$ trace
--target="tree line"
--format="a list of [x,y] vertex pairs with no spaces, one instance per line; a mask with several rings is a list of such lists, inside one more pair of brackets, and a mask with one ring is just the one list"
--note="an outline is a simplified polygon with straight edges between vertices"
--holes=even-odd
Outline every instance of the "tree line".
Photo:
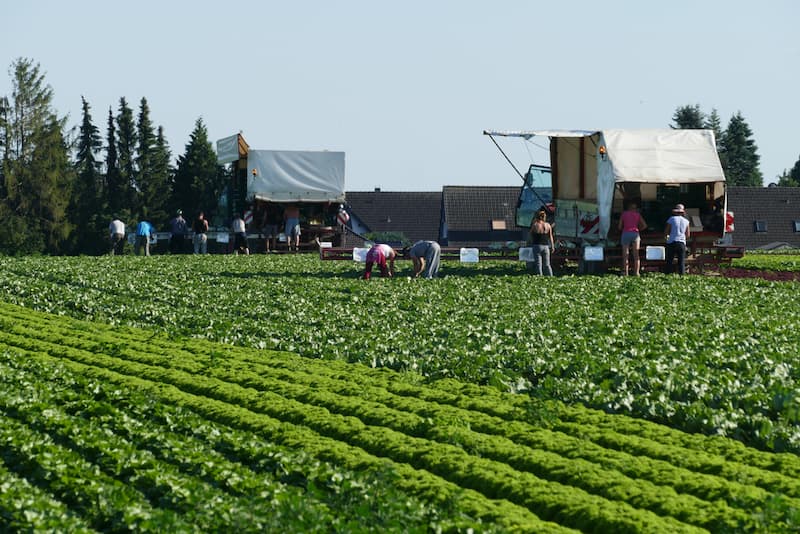
[[[728,185],[741,186],[763,186],[763,176],[759,167],[760,157],[750,128],[740,110],[731,117],[726,128],[722,129],[720,116],[715,108],[709,113],[703,112],[699,104],[678,107],[673,115],[671,127],[683,129],[709,129],[714,132],[717,144],[717,149],[725,174]],[[800,187],[800,156],[791,170],[785,170],[778,178],[778,182],[774,185]]]
[[[130,225],[144,218],[159,228],[165,228],[169,218],[179,208],[191,216],[201,211],[212,217],[232,172],[219,165],[202,119],[198,118],[183,153],[174,163],[163,127],[154,127],[146,97],[141,97],[136,115],[125,97],[121,97],[116,110],[109,107],[104,138],[93,120],[89,102],[82,96],[82,115],[79,127],[70,128],[53,107],[53,90],[46,82],[39,64],[28,58],[18,58],[10,66],[12,93],[0,98],[0,254],[99,254],[107,251],[108,223],[115,216]],[[718,150],[729,184],[762,186],[757,149],[750,129],[740,112],[733,115],[724,131],[717,111],[705,114],[697,104],[676,108],[671,126],[675,128],[708,128],[715,132]],[[791,170],[779,177],[778,185],[800,186],[800,157]]]
[[0,246],[2,254],[98,254],[108,251],[108,223],[116,216],[130,225],[139,220],[148,220],[158,228],[164,228],[172,214],[180,208],[189,214],[214,212],[229,177],[226,169],[219,165],[202,118],[198,118],[182,155],[172,165],[172,157],[163,127],[153,125],[147,98],[141,97],[136,115],[125,97],[121,97],[116,110],[109,108],[104,138],[93,120],[90,103],[82,96],[82,115],[79,127],[68,129],[66,122],[53,108],[53,90],[47,83],[39,65],[26,57],[13,62],[9,70],[12,88],[11,94],[0,98]]

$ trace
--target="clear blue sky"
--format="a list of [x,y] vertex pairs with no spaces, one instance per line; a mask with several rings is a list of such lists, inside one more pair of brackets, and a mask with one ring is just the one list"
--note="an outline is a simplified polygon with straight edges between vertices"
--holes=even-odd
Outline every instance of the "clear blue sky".
[[[740,110],[753,131],[766,184],[800,158],[797,128],[800,123],[800,41],[797,37],[800,2],[788,0],[567,1],[346,1],[273,1],[141,0],[129,3],[111,0],[1,0],[0,57],[7,74],[0,79],[0,94],[10,94],[9,66],[19,56],[38,61],[55,93],[55,108],[74,125],[79,124],[81,94],[92,106],[93,120],[104,136],[109,105],[116,110],[122,95],[136,111],[141,97],[147,97],[153,122],[164,127],[174,158],[183,152],[196,119],[202,116],[212,141],[242,131],[250,146],[258,149],[345,150],[347,190],[438,190],[444,185],[509,185],[520,181],[482,131],[486,129],[603,128],[667,127],[677,106],[699,104],[706,113],[716,107],[725,125]],[[518,141],[505,141],[516,164],[546,163],[547,153],[533,146],[530,152]]]

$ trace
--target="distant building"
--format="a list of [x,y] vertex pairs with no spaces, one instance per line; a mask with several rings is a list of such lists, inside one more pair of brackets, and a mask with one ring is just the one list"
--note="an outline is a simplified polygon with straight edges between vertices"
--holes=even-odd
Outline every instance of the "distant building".
[[[351,217],[350,226],[358,234],[375,233],[402,233],[411,243],[420,240],[428,240],[439,241],[442,222],[442,192],[384,192],[377,190],[368,192],[346,192],[346,198]],[[344,240],[344,247],[361,246],[364,241],[348,233]]]
[[743,246],[747,249],[772,248],[782,246],[800,247],[800,187],[752,187],[732,186],[727,189],[728,203],[728,211],[734,212],[734,222],[735,226],[732,236],[733,244]]
[[[346,192],[346,199],[350,208],[352,229],[361,234],[374,232],[402,234],[411,242],[421,239],[437,241],[444,246],[458,247],[465,246],[483,247],[513,241],[524,241],[527,237],[527,228],[516,227],[515,214],[521,188],[514,186],[445,186],[441,192]],[[728,190],[728,210],[734,212],[735,228],[731,235],[732,243],[750,250],[783,246],[800,247],[800,188],[786,187],[752,187],[730,186]],[[551,201],[550,188],[537,188],[536,195],[544,204]],[[360,246],[364,241],[348,234],[342,245],[346,247]]]
[[[459,247],[479,247],[523,241],[527,238],[527,228],[517,227],[515,221],[516,209],[520,193],[520,186],[445,186],[441,192],[387,192],[378,190],[367,192],[347,192],[346,197],[351,217],[350,226],[354,232],[363,235],[367,233],[401,233],[411,242],[421,239],[437,241],[444,246]],[[552,200],[550,188],[536,188],[533,194],[545,204]],[[349,233],[344,240],[344,247],[362,246],[363,240]]]
[[455,247],[468,246],[483,246],[510,241],[522,241],[526,239],[527,229],[517,227],[515,221],[515,211],[520,192],[520,187],[512,186],[444,186],[443,191],[443,212],[442,244]]

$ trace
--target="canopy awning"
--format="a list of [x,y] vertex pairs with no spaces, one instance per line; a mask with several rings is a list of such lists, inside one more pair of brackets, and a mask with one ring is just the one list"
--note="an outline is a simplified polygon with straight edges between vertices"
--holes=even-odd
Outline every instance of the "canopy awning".
[[506,137],[521,137],[527,139],[537,136],[556,137],[589,137],[599,131],[597,130],[576,130],[554,129],[552,130],[511,131],[484,130],[484,135]]

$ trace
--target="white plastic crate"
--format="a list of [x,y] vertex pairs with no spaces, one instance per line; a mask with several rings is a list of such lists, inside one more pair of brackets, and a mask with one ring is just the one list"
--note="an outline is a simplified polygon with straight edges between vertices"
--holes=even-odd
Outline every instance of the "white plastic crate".
[[604,257],[604,251],[603,247],[597,246],[588,246],[584,248],[584,261],[603,261]]
[[665,246],[646,246],[646,260],[665,260]]
[[460,248],[460,261],[463,263],[478,263],[479,259],[479,250],[476,248]]

